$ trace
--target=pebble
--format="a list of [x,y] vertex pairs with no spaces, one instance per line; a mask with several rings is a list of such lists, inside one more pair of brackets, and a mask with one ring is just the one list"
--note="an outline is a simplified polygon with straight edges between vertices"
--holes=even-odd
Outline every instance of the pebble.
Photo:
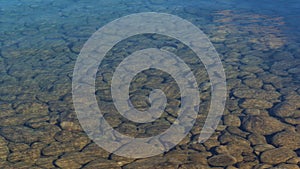
[[212,166],[223,167],[231,165],[236,163],[237,161],[234,157],[228,154],[219,154],[221,155],[216,155],[208,159],[208,163]]
[[230,126],[234,126],[239,127],[241,125],[241,121],[239,117],[237,115],[229,114],[230,115],[226,115],[223,117],[223,121],[225,125]]
[[251,143],[251,145],[254,145],[267,144],[266,138],[262,135],[254,133],[250,134],[247,138]]
[[279,117],[292,117],[294,115],[295,111],[297,108],[296,106],[291,104],[288,102],[282,102],[278,104],[277,104],[273,109],[272,111],[274,115],[278,116]]
[[294,150],[296,150],[300,148],[300,133],[298,132],[293,131],[289,130],[284,131],[280,132],[273,136],[271,140],[272,140],[272,144],[273,144],[277,147],[285,147]]
[[7,142],[4,138],[0,136],[0,160],[6,160],[7,157],[9,153],[9,148],[7,146]]
[[283,163],[292,158],[297,156],[297,154],[292,150],[285,148],[281,147],[283,148],[277,148],[269,150],[266,151],[261,154],[260,159],[263,163],[274,164],[278,164]]
[[286,127],[287,126],[275,118],[268,116],[247,116],[244,120],[242,125],[245,130],[252,133],[263,135],[268,135],[284,130]]
[[259,99],[246,99],[239,105],[243,108],[247,108],[245,109],[249,108],[264,109],[272,108],[273,107],[273,103],[270,102],[266,100],[260,100],[261,98]]

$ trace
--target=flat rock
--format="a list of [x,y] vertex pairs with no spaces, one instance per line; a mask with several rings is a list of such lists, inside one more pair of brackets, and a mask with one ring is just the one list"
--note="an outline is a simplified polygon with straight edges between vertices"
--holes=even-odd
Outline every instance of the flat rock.
[[254,99],[258,98],[264,100],[273,100],[278,99],[279,96],[280,98],[280,93],[279,93],[276,91],[269,91],[261,89],[252,89],[242,88],[241,88],[234,89],[233,94],[233,95],[239,98],[250,99]]
[[45,129],[35,129],[29,128],[25,126],[9,126],[11,127],[6,127],[0,128],[0,132],[4,137],[10,141],[20,143],[26,143],[28,144],[39,141],[46,142],[53,140],[53,135],[54,135],[56,131],[51,131],[51,129],[43,128]]
[[268,150],[262,153],[260,157],[261,162],[271,164],[278,164],[283,163],[292,158],[297,156],[297,154],[292,150],[285,148],[276,148],[274,149]]
[[9,152],[9,148],[7,147],[7,143],[5,139],[4,138],[0,136],[0,160],[6,160],[7,157]]
[[[162,164],[166,164],[168,163],[168,159],[163,157],[157,156],[152,157],[143,159],[141,159],[137,160],[122,167],[122,168],[127,169],[152,169],[153,167],[154,166],[158,168],[160,166],[162,168],[163,168]],[[171,156],[170,157],[171,159]]]
[[55,164],[60,167],[63,168],[81,168],[82,165],[94,160],[96,160],[98,157],[90,155],[80,152],[73,152],[65,154],[55,161]]
[[103,169],[101,168],[105,169],[107,168],[108,169],[121,169],[121,167],[117,165],[117,162],[115,161],[110,160],[106,159],[99,159],[92,161],[84,166],[84,167],[81,168],[86,169],[97,169],[95,168]]
[[261,79],[255,78],[249,78],[244,80],[243,79],[243,83],[244,83],[248,86],[252,88],[261,88],[263,85],[263,83]]
[[281,164],[277,166],[272,169],[299,169],[299,165],[295,164]]
[[208,159],[208,162],[211,166],[222,167],[228,166],[236,163],[237,161],[234,157],[228,154],[219,154],[221,155],[217,155],[212,157]]
[[277,147],[284,147],[295,150],[300,148],[300,133],[298,132],[287,130],[288,131],[283,131],[279,133],[278,133],[272,137],[272,144],[273,144]]
[[239,127],[241,125],[241,121],[239,117],[237,115],[231,114],[227,114],[229,115],[225,115],[223,121],[225,125],[230,126],[234,126]]
[[281,122],[275,118],[268,116],[258,116],[254,115],[256,116],[247,116],[244,120],[242,125],[245,130],[252,133],[263,135],[268,135],[281,131],[286,128],[286,125]]
[[51,156],[47,157],[42,157],[37,159],[35,163],[36,165],[42,168],[55,168],[54,161],[58,158],[55,156]]
[[251,143],[251,145],[268,144],[267,143],[266,138],[262,135],[254,133],[250,134],[247,138]]
[[275,115],[279,117],[290,117],[294,115],[295,111],[297,108],[296,106],[291,104],[288,102],[284,102],[280,103],[274,107],[272,111],[274,115]]
[[29,150],[25,150],[20,152],[16,152],[9,154],[8,159],[7,157],[8,161],[12,162],[16,162],[20,161],[24,162],[31,163],[35,162],[40,156],[40,150],[36,149],[27,149]]
[[261,100],[261,98],[259,99],[246,99],[239,105],[243,108],[258,109],[267,109],[273,107],[273,103],[270,102],[266,100]]

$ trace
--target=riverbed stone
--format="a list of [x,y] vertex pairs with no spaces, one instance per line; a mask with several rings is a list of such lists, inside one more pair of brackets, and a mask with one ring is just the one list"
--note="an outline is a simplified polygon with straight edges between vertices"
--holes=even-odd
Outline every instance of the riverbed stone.
[[10,141],[20,143],[25,143],[29,144],[37,141],[48,142],[52,141],[53,139],[53,135],[56,133],[50,132],[49,131],[49,130],[45,128],[43,129],[35,129],[29,128],[25,126],[8,126],[10,127],[6,127],[0,128],[0,132],[4,137]]
[[273,103],[270,102],[266,100],[256,99],[245,99],[245,101],[244,99],[240,105],[243,108],[252,108],[263,109],[267,109],[273,107]]
[[55,161],[55,164],[60,167],[63,168],[75,168],[79,167],[79,169],[82,165],[94,160],[95,160],[99,157],[95,156],[81,152],[72,152],[70,153],[65,154]]
[[36,149],[29,149],[22,151],[14,152],[10,154],[9,155],[7,159],[8,159],[8,161],[12,162],[16,162],[21,161],[29,163],[34,163],[40,156],[40,150]]
[[237,161],[234,157],[228,154],[219,154],[221,155],[216,155],[208,159],[208,162],[211,166],[222,167],[228,166],[236,163]]
[[6,139],[0,136],[0,160],[4,160],[5,161],[9,153],[9,148],[7,146],[7,141],[5,140]]
[[292,158],[297,156],[297,154],[292,150],[285,148],[281,147],[283,148],[277,148],[269,150],[266,151],[261,154],[260,159],[263,163],[274,164],[278,164],[283,163]]
[[234,89],[233,94],[233,95],[239,98],[248,99],[253,99],[270,100],[274,100],[278,99],[279,96],[280,98],[280,93],[279,93],[276,91],[269,91],[261,89],[254,89],[242,88],[241,88]]
[[252,88],[261,88],[263,85],[263,81],[261,79],[255,78],[248,78],[244,80],[243,79],[243,83]]
[[273,144],[277,147],[285,147],[294,150],[296,150],[300,148],[300,133],[291,130],[287,130],[278,133],[272,137],[272,144]]
[[239,117],[237,115],[231,114],[227,114],[229,115],[225,115],[223,119],[224,124],[228,126],[234,126],[239,127],[241,125],[241,121]]
[[121,169],[121,168],[119,165],[118,166],[116,161],[114,161],[106,159],[100,159],[102,158],[95,160],[90,162],[83,167],[81,168],[86,169],[99,168],[99,169],[103,168],[103,169],[107,168],[112,169]]
[[279,117],[290,117],[294,115],[297,108],[296,106],[291,104],[288,102],[283,102],[281,103],[280,103],[274,107],[272,111],[274,115],[278,116]]
[[249,132],[264,135],[268,135],[284,130],[286,127],[287,126],[275,118],[268,116],[247,116],[244,120],[242,125],[245,130]]
[[251,134],[246,138],[251,142],[251,145],[254,145],[267,144],[266,138],[262,135],[260,134],[253,133]]

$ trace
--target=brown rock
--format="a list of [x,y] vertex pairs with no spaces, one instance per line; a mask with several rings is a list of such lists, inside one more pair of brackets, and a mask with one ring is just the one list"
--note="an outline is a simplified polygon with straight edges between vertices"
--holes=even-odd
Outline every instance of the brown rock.
[[0,160],[4,160],[5,161],[8,155],[9,151],[9,149],[8,149],[6,140],[2,137],[0,135]]
[[295,150],[300,148],[300,133],[294,131],[288,130],[287,131],[283,131],[279,133],[272,137],[272,144],[273,144],[278,147],[284,147]]
[[300,168],[299,165],[295,164],[281,164],[277,166],[272,169],[299,169]]
[[98,159],[93,161],[92,161],[84,166],[83,169],[103,169],[101,168],[106,169],[106,168],[109,169],[121,169],[121,168],[117,163],[117,162],[111,160],[103,159]]
[[37,159],[35,163],[37,166],[44,168],[55,168],[54,161],[59,157],[53,156],[49,156],[51,157],[42,157]]
[[10,154],[9,153],[8,160],[8,161],[12,162],[23,161],[21,162],[34,163],[40,156],[40,150],[36,149],[27,149],[29,150],[25,150],[21,152],[14,152]]
[[248,136],[248,140],[250,141],[252,145],[267,144],[266,138],[262,135],[254,133],[253,133]]
[[221,155],[217,155],[212,157],[208,159],[208,163],[212,166],[223,167],[231,165],[236,163],[237,161],[234,157],[228,154],[219,154]]
[[281,122],[275,118],[267,116],[247,116],[244,120],[242,125],[245,130],[256,134],[264,135],[268,135],[281,131],[286,128],[286,125]]
[[225,115],[223,121],[225,125],[230,126],[234,126],[239,127],[241,124],[240,118],[236,115],[232,114],[228,114],[230,115]]
[[245,100],[239,105],[243,108],[250,108],[263,109],[267,109],[272,107],[273,105],[274,104],[266,100],[254,99],[247,99]]
[[295,157],[298,155],[295,152],[289,149],[285,148],[277,148],[269,150],[268,150],[262,153],[260,157],[260,159],[263,163],[274,164],[278,164],[286,162],[288,160],[293,157]]
[[297,108],[296,106],[291,104],[287,102],[283,102],[281,103],[280,103],[274,107],[273,112],[276,116],[281,117],[290,117],[294,115],[295,111]]

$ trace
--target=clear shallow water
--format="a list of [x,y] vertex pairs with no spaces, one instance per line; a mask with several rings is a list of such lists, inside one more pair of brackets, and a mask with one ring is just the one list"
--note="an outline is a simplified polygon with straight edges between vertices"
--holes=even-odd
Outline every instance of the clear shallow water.
[[[204,1],[200,2],[194,1],[187,2],[177,1],[117,1],[112,1],[9,1],[0,3],[0,42],[1,46],[0,65],[0,111],[0,168],[82,168],[154,168],[153,164],[158,168],[234,168],[270,168],[274,167],[289,168],[297,168],[299,164],[300,146],[300,103],[300,55],[299,45],[300,33],[298,22],[300,3],[295,0],[270,2],[266,1]],[[150,70],[139,74],[131,84],[131,96],[134,105],[140,109],[147,108],[147,96],[153,87],[161,87],[167,92],[170,100],[168,109],[159,120],[152,124],[135,124],[121,117],[113,107],[108,87],[114,68],[121,60],[114,59],[127,56],[131,52],[151,46],[167,49],[179,54],[195,72],[201,95],[200,114],[195,126],[187,137],[177,146],[168,153],[150,158],[134,160],[116,156],[97,147],[80,128],[72,103],[71,94],[72,73],[76,59],[84,43],[98,28],[119,17],[138,12],[150,12],[148,11],[169,13],[179,16],[193,23],[206,33],[220,55],[226,72],[228,89],[228,98],[223,119],[213,137],[202,145],[195,142],[207,114],[210,96],[208,78],[203,65],[193,57],[192,53],[181,44],[172,39],[151,35],[133,37],[117,45],[107,56],[103,63],[99,68],[96,85],[99,107],[104,110],[105,117],[115,129],[131,136],[146,137],[158,134],[168,128],[174,120],[179,105],[178,90],[171,77],[158,71]]]

